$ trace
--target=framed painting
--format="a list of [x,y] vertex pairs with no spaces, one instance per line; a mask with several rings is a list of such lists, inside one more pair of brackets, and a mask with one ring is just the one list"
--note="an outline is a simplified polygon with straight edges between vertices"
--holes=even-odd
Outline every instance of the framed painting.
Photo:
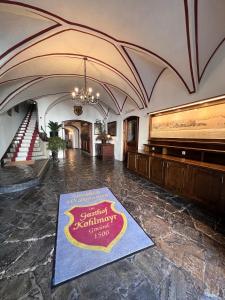
[[116,121],[112,121],[114,122],[109,122],[107,125],[108,130],[108,134],[112,136],[116,136],[117,134],[117,125]]
[[97,122],[95,123],[94,124],[94,135],[98,135],[102,133],[102,123],[101,122]]
[[151,116],[150,134],[150,138],[172,138],[195,139],[225,139],[225,100],[222,101],[212,102],[201,104],[197,104],[187,108],[173,111],[166,112],[156,115]]

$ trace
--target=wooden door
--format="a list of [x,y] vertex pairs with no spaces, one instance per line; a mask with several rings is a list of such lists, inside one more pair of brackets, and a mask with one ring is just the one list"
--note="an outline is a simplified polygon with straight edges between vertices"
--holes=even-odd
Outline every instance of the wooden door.
[[81,122],[81,149],[91,154],[92,154],[92,124],[88,122],[82,121]]
[[161,186],[164,186],[164,160],[160,158],[156,157],[151,157],[150,160],[150,180],[157,184]]
[[133,171],[136,171],[136,162],[137,154],[132,152],[130,152],[128,153],[127,168]]
[[217,211],[221,208],[219,208],[221,200],[222,195],[223,181],[223,177],[222,173],[216,172],[212,170],[210,170],[198,168],[193,167],[193,173],[194,177],[193,184],[193,195],[196,200],[198,200],[208,207],[214,210],[215,211]]
[[173,162],[167,161],[165,164],[165,187],[174,192],[179,194],[182,193],[183,193],[184,184],[185,170],[187,167],[186,165],[175,162]]
[[127,155],[128,151],[132,151],[134,152],[138,150],[138,144],[139,126],[139,117],[133,116],[124,120],[124,132],[123,130],[124,138],[124,158],[125,162],[127,159]]
[[147,155],[138,154],[137,157],[137,173],[147,178],[149,178],[149,156]]

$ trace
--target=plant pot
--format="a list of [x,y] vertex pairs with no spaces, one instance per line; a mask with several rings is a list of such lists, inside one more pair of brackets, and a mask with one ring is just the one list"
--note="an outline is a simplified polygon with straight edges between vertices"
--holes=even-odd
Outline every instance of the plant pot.
[[58,136],[58,132],[55,132],[51,131],[50,133],[50,137],[53,137]]
[[58,161],[58,151],[52,151],[52,157],[53,161]]

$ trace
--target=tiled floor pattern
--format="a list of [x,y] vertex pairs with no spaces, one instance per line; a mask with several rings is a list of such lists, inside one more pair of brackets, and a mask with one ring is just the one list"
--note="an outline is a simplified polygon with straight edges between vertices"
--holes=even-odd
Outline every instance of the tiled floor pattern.
[[[47,172],[41,185],[28,191],[4,195],[0,195],[0,300],[45,299],[71,300],[76,299],[110,299],[138,299],[142,300],[167,299],[173,300],[218,299],[225,299],[225,228],[221,219],[210,216],[189,202],[171,194],[128,171],[120,161],[102,161],[72,150],[67,153],[67,159],[51,166]],[[57,205],[59,194],[101,187],[108,186],[125,207],[152,237],[156,246],[88,274],[54,289],[50,288],[52,269],[56,222]]]

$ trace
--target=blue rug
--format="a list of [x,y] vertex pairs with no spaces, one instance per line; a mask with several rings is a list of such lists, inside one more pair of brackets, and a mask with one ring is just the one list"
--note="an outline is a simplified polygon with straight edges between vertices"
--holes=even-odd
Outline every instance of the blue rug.
[[59,201],[57,235],[55,249],[55,255],[52,285],[55,286],[117,260],[154,245],[150,238],[136,222],[116,198],[108,188],[102,188],[91,190],[67,194],[62,194]]

